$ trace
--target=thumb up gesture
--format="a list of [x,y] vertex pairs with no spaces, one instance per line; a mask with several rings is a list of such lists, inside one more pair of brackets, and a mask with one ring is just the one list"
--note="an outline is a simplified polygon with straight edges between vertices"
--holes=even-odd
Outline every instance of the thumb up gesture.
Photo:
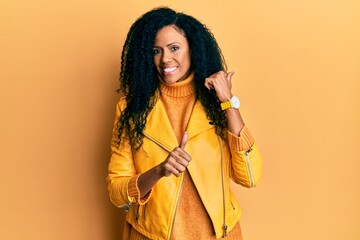
[[185,132],[182,137],[181,141],[180,142],[180,146],[175,148],[172,152],[170,152],[168,156],[165,160],[166,161],[162,162],[163,176],[169,177],[172,174],[178,177],[179,177],[181,173],[185,171],[191,160],[191,156],[184,150],[188,140],[188,136],[187,132]]

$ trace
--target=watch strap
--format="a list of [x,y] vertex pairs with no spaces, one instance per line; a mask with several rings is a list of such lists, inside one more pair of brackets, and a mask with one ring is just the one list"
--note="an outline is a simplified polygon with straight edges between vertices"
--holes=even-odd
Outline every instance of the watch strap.
[[232,103],[230,99],[229,101],[228,101],[221,103],[221,109],[224,110],[225,110],[232,107]]

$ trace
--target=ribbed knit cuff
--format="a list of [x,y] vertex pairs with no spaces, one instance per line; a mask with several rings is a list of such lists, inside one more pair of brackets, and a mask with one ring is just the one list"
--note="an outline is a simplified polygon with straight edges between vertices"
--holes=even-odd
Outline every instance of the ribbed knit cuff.
[[229,146],[231,150],[240,151],[247,150],[251,148],[251,145],[252,147],[254,143],[254,139],[251,134],[246,125],[241,129],[240,134],[240,136],[239,137],[228,131],[228,140]]
[[130,198],[135,200],[137,204],[143,205],[147,203],[150,198],[152,191],[151,189],[143,198],[140,198],[141,194],[137,184],[139,178],[141,174],[139,174],[130,178],[129,182],[128,183],[128,195]]

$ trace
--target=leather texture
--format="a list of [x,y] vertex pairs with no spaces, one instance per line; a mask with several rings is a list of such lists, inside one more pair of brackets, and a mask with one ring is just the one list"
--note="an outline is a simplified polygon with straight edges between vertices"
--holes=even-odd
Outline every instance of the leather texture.
[[[122,97],[117,106],[112,145],[112,153],[109,165],[107,182],[110,199],[115,206],[125,206],[131,203],[126,219],[137,231],[152,239],[170,239],[176,209],[181,193],[183,174],[178,177],[174,176],[164,177],[158,181],[151,191],[149,198],[145,203],[139,204],[135,198],[131,198],[128,194],[128,183],[131,177],[146,171],[164,161],[168,155],[178,144],[162,103],[158,100],[148,117],[144,135],[143,144],[139,150],[135,152],[126,136],[122,138],[118,148],[114,142],[116,136],[116,124],[121,113],[126,108],[126,101]],[[230,190],[230,177],[235,182],[245,187],[255,187],[259,181],[262,171],[262,159],[256,143],[249,150],[243,151],[230,150],[228,143],[216,135],[214,126],[209,123],[201,103],[196,101],[187,129],[188,139],[185,149],[192,157],[188,170],[196,187],[202,201],[212,221],[217,238],[223,236],[223,225],[227,225],[228,231],[233,228],[241,216],[241,210],[234,196]]]

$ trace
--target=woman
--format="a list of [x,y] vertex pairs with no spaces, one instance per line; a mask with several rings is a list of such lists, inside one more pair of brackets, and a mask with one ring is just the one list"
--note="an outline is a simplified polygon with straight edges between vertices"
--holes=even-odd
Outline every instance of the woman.
[[261,158],[257,147],[238,110],[239,104],[238,99],[231,94],[231,80],[234,73],[225,73],[226,67],[220,50],[211,32],[195,18],[166,8],[159,8],[144,14],[131,26],[123,48],[120,75],[121,89],[125,96],[118,102],[112,142],[112,152],[107,180],[110,199],[114,205],[125,208],[127,213],[123,239],[216,239],[222,237],[228,239],[242,239],[239,221],[241,211],[229,187],[230,179],[246,187],[253,187],[258,183],[261,173]]

